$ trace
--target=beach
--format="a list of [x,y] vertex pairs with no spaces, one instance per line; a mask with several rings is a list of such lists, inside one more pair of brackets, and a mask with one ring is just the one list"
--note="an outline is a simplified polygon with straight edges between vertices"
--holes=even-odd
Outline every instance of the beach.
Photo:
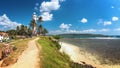
[[59,42],[59,43],[61,46],[60,52],[62,52],[63,54],[63,52],[68,55],[73,62],[76,62],[80,64],[83,64],[83,61],[86,65],[87,64],[91,65],[97,68],[120,68],[120,65],[110,65],[104,64],[102,65],[98,59],[93,55],[85,51],[81,48],[77,46],[67,43],[63,42]]

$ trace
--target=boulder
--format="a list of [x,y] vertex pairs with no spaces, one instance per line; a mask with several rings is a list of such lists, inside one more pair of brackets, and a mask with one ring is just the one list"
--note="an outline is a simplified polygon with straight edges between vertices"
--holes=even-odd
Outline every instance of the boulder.
[[2,51],[0,49],[0,61],[2,58]]
[[2,58],[4,58],[8,56],[12,51],[13,53],[13,46],[12,46],[8,44],[3,44],[2,51]]

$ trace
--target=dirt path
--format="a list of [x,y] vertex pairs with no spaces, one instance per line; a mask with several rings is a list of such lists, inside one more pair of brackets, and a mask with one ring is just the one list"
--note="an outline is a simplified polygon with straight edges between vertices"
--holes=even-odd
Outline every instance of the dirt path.
[[[39,60],[40,62],[39,57],[39,51],[36,45],[36,42],[34,42],[40,38],[37,38],[33,40],[28,43],[28,47],[22,54],[18,59],[18,61],[14,64],[8,67],[4,67],[7,68],[39,68],[40,67],[39,64]],[[22,43],[22,42],[21,41],[21,43]]]

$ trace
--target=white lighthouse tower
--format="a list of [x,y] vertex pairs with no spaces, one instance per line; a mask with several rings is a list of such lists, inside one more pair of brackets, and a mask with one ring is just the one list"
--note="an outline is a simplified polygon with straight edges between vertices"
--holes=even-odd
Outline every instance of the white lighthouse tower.
[[[34,12],[32,16],[33,21],[35,21],[34,24],[38,23],[37,22],[37,16],[35,12]],[[37,35],[36,26],[37,25],[35,25],[32,30],[32,34],[35,35]]]
[[37,21],[37,16],[35,12],[34,12],[32,16],[32,19],[36,21]]

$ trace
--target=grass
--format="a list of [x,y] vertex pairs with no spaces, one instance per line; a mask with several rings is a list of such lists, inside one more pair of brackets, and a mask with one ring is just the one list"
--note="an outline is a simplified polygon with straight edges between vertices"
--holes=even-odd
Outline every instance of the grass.
[[64,53],[61,53],[59,52],[60,46],[61,45],[57,44],[59,43],[51,39],[55,39],[52,37],[41,37],[39,41],[38,39],[38,42],[42,48],[40,55],[41,63],[40,68],[94,68],[92,66],[85,64],[87,65],[84,65],[72,62],[69,57],[69,56]]
[[28,41],[32,40],[30,39],[19,39],[21,40],[17,40],[15,41],[10,43],[10,44],[15,46],[17,49],[7,57],[4,59],[3,60],[2,66],[3,64],[3,66],[7,66],[11,64],[14,64],[17,60],[18,56],[22,54],[22,53],[27,47]]
[[54,38],[52,37],[40,37],[40,40],[39,38],[38,42],[42,48],[41,53],[40,51],[40,55],[41,63],[40,68],[96,68],[91,65],[85,64],[79,64],[71,61],[69,57],[69,56],[64,53],[61,53],[59,52],[60,46],[58,43],[59,42],[54,41]]
[[70,64],[70,60],[68,56],[64,54],[61,54],[58,50],[59,46],[58,48],[58,43],[53,41],[48,37],[41,37],[39,41],[38,40],[39,43],[42,47],[41,54],[39,54],[43,56],[40,56],[42,63],[41,68],[71,68],[69,64]]

